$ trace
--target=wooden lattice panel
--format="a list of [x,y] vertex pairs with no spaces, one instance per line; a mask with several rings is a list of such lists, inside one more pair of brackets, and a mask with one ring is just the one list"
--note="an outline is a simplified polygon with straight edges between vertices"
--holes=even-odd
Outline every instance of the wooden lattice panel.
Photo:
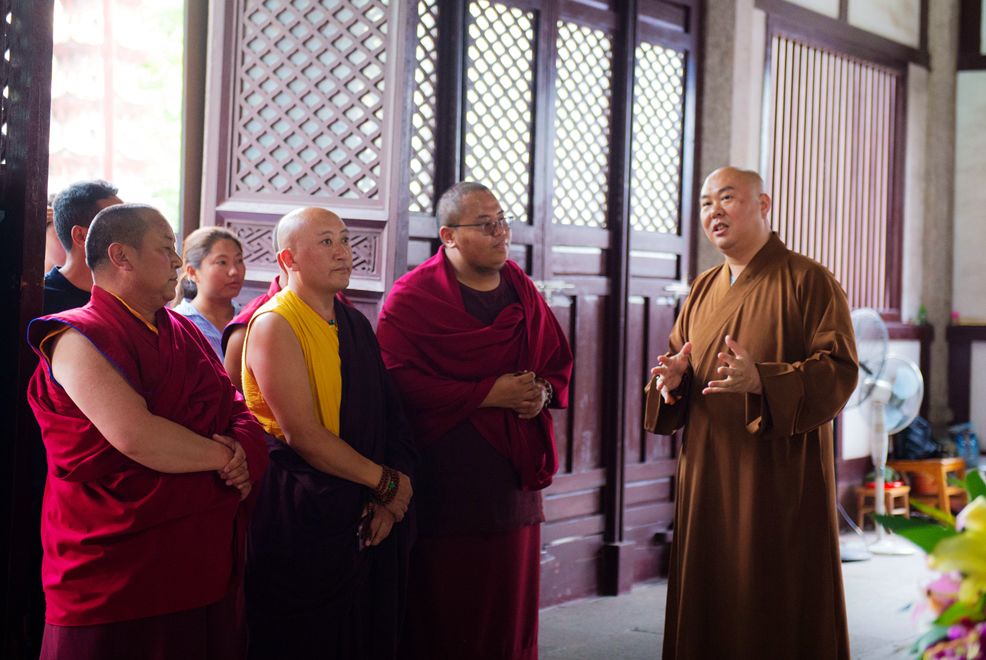
[[3,92],[0,96],[0,168],[5,168],[6,162],[8,135],[8,116],[10,100],[9,95],[8,80],[10,69],[10,47],[9,40],[12,16],[10,0],[0,0],[0,50],[4,59],[0,63],[0,88]]
[[640,43],[636,50],[636,71],[634,95],[631,174],[631,225],[634,230],[675,234],[679,232],[682,149],[682,139],[684,127],[685,59],[683,53],[651,43]]
[[435,192],[434,188],[436,112],[438,13],[438,0],[419,0],[417,4],[418,19],[416,31],[417,40],[416,53],[416,65],[414,74],[413,109],[411,120],[411,155],[409,164],[410,172],[410,212],[429,213],[433,211]]
[[463,178],[480,182],[490,186],[498,196],[505,213],[521,222],[527,222],[530,196],[530,168],[532,145],[534,58],[535,38],[533,13],[484,0],[475,0],[469,4],[466,63],[466,87],[465,140]]
[[377,199],[380,195],[387,29],[391,8],[389,0],[247,0],[240,16],[236,86],[232,190],[238,192],[304,195],[341,198]]
[[229,221],[226,227],[235,234],[242,244],[244,262],[249,265],[273,267],[277,267],[277,263],[273,248],[272,236],[274,226],[269,223],[254,223],[242,221]]
[[612,37],[600,30],[562,21],[558,25],[557,54],[557,92],[555,136],[553,221],[558,224],[602,228],[606,227],[606,212],[611,105]]
[[[273,251],[272,237],[274,225],[269,223],[232,220],[227,222],[226,227],[238,237],[243,247],[244,261],[248,266],[267,268],[277,268],[277,261]],[[381,234],[378,230],[351,230],[350,243],[353,253],[353,275],[378,278],[384,266],[381,262],[380,243]]]

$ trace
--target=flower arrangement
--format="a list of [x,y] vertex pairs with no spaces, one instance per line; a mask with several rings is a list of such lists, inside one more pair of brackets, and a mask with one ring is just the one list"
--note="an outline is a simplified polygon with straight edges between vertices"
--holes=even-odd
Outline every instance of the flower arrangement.
[[878,522],[888,529],[911,541],[928,555],[928,566],[942,574],[926,587],[925,601],[920,608],[929,611],[936,617],[925,634],[917,641],[912,649],[916,656],[926,660],[944,658],[965,659],[986,658],[986,482],[980,472],[974,470],[969,472],[965,480],[957,483],[965,488],[969,502],[957,516],[911,500],[911,505],[926,515],[927,519],[877,516]]

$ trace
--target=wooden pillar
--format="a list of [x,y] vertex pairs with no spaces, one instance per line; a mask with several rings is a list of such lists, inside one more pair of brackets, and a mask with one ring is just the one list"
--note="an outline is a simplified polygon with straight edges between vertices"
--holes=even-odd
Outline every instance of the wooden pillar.
[[36,361],[24,339],[28,321],[41,313],[47,187],[51,83],[53,0],[0,0],[0,41],[9,58],[0,59],[0,76],[7,88],[6,98],[0,100],[0,122],[7,131],[0,139],[0,303],[6,321],[0,326],[0,373],[4,374],[0,388],[0,416],[4,421],[4,442],[0,443],[0,519],[0,561],[3,569],[3,612],[0,645],[1,657],[37,657],[39,640],[28,632],[26,618],[38,586],[39,573],[26,570],[38,533],[38,522],[31,505],[32,453],[40,439],[24,393]]
[[611,143],[608,220],[613,242],[609,253],[610,293],[608,315],[612,334],[607,343],[606,375],[604,381],[609,389],[603,421],[606,480],[604,503],[605,525],[601,572],[600,591],[606,596],[630,591],[633,582],[632,545],[624,540],[625,488],[626,479],[625,425],[636,420],[627,420],[624,414],[627,332],[627,299],[629,287],[629,257],[630,227],[629,222],[632,119],[638,6],[636,0],[625,0],[614,56],[612,134]]

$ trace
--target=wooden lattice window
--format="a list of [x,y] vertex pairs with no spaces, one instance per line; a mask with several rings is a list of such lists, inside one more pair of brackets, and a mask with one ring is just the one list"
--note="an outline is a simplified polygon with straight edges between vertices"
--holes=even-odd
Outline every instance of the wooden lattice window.
[[600,30],[560,20],[558,24],[557,51],[557,76],[554,162],[553,221],[559,224],[600,228],[606,228],[611,101],[613,44],[611,36]]
[[631,227],[635,230],[672,234],[679,233],[685,85],[685,54],[656,44],[643,42],[636,48],[636,72],[634,88],[633,129],[631,171]]
[[466,91],[463,178],[482,182],[492,186],[499,199],[504,212],[522,222],[528,222],[529,213],[531,178],[530,173],[533,130],[534,88],[535,17],[533,13],[486,0],[476,0],[469,3],[466,59]]
[[237,67],[234,107],[240,109],[234,121],[234,166],[231,185],[236,192],[374,199],[380,198],[387,29],[391,3],[387,0],[338,0],[334,2],[314,2],[310,0],[247,0],[245,9],[239,15],[238,36],[242,46]]
[[432,213],[434,204],[437,101],[436,103],[437,77],[438,5],[438,0],[419,0],[417,4],[417,26],[416,30],[417,44],[415,53],[416,65],[414,73],[413,110],[411,118],[410,193],[409,208],[411,212]]
[[900,74],[874,64],[816,48],[778,35],[772,39],[771,76],[773,97],[770,190],[774,200],[772,224],[789,248],[818,260],[832,270],[847,291],[851,305],[888,309],[897,308],[899,301],[890,300],[890,261],[894,245],[888,238],[893,224],[895,115]]

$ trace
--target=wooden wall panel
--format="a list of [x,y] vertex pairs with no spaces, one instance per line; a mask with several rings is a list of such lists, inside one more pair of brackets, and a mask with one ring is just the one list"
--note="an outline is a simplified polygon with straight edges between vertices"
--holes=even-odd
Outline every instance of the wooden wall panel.
[[899,233],[892,230],[899,225],[900,191],[898,116],[903,76],[902,72],[776,34],[771,40],[770,63],[772,136],[769,190],[774,201],[772,224],[789,248],[818,260],[832,270],[847,291],[851,305],[899,313]]

